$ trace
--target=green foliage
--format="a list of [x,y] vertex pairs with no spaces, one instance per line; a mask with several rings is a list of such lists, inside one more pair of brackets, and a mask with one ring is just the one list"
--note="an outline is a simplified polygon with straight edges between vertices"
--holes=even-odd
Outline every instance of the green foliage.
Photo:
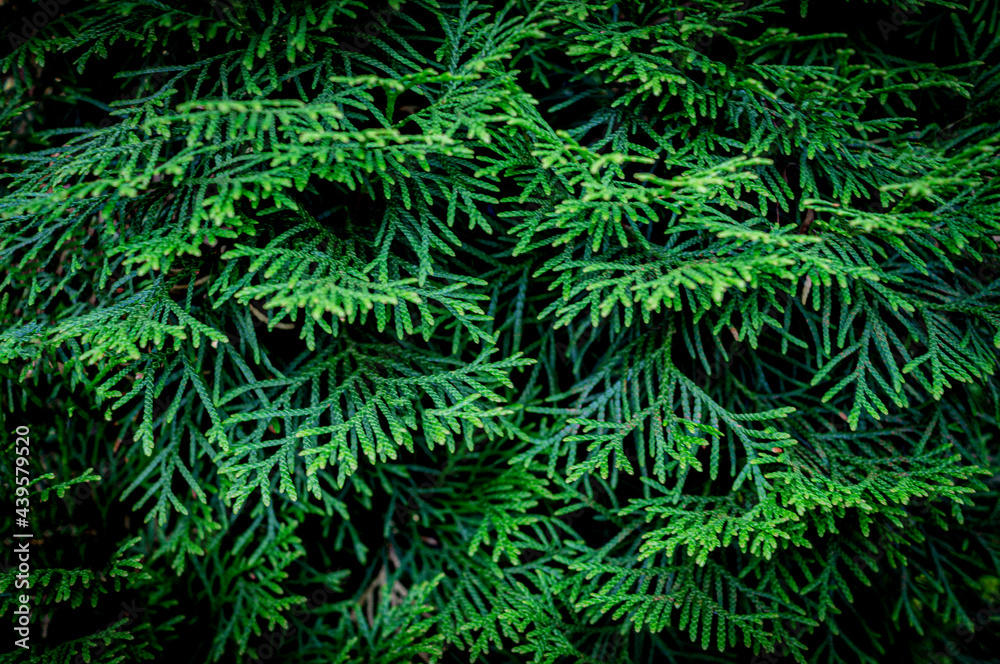
[[[3,426],[31,428],[32,647],[5,655],[11,662],[248,661],[371,663],[498,661],[548,663],[797,661],[801,662],[986,661],[1000,645],[977,618],[994,605],[1000,572],[998,532],[1000,287],[999,2],[915,1],[891,36],[879,26],[899,11],[887,2],[814,2],[512,0],[502,6],[413,0],[376,10],[358,1],[211,2],[107,0],[70,5],[0,61],[5,93],[0,111],[0,365]],[[16,566],[0,574],[0,605],[13,609]],[[118,605],[135,599],[143,611],[121,623]],[[961,627],[977,636],[939,656]],[[14,493],[13,463],[1,479]]]

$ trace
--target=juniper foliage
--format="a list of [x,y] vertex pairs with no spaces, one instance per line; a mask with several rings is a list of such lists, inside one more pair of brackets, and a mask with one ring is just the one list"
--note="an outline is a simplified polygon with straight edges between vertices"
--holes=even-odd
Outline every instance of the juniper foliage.
[[[985,662],[1000,649],[993,624],[1000,578],[997,349],[1000,345],[1000,194],[999,163],[1000,5],[996,0],[914,0],[906,10],[879,2],[699,1],[514,0],[503,5],[415,0],[375,8],[358,0],[196,3],[179,0],[70,1],[35,36],[16,36],[41,3],[14,2],[3,72],[0,288],[3,429],[32,428],[32,649],[9,652],[9,662],[127,661],[444,662]],[[0,575],[0,606],[13,609],[16,566]],[[143,608],[116,620],[123,599]]]

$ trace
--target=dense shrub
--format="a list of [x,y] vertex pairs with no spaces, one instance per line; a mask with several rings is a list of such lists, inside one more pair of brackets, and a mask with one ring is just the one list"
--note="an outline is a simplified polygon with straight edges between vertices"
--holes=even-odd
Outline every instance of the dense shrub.
[[887,2],[514,0],[509,5],[274,1],[5,1],[0,120],[0,362],[5,463],[3,613],[29,626],[3,644],[10,662],[675,662],[998,662],[1000,543],[997,530],[1000,309],[1000,183],[996,148],[1000,133],[1000,1]]

